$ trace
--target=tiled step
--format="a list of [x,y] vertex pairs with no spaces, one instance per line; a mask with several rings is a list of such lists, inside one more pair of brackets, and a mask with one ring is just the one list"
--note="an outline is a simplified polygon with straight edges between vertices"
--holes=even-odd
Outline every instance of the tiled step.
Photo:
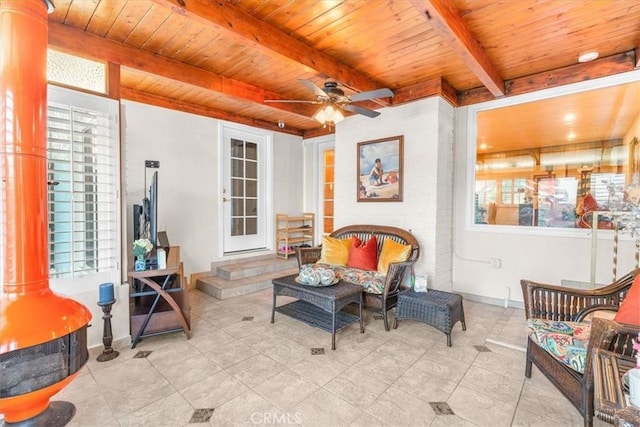
[[[268,258],[270,259],[265,259],[246,262],[241,262],[233,264],[228,264],[216,267],[217,276],[221,278],[234,281],[235,280],[257,276],[267,273],[281,272],[289,269],[297,268],[297,262],[294,256],[286,260],[273,257]],[[286,274],[279,274],[281,276]]]
[[297,273],[299,268],[295,267],[282,270],[273,271],[249,277],[246,277],[234,280],[228,280],[221,277],[211,276],[199,278],[196,283],[196,288],[218,299],[225,299],[254,292],[272,287],[272,279],[279,277]]

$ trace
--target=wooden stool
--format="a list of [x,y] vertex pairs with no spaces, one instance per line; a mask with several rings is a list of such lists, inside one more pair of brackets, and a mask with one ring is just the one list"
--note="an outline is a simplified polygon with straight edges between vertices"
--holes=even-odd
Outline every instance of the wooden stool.
[[456,322],[460,321],[462,325],[462,331],[466,329],[462,299],[462,295],[436,290],[429,290],[426,292],[416,292],[412,290],[408,290],[399,294],[396,309],[396,314],[393,329],[397,328],[398,320],[405,319],[410,319],[420,321],[436,328],[445,333],[447,337],[447,345],[451,347],[451,331],[453,326]]

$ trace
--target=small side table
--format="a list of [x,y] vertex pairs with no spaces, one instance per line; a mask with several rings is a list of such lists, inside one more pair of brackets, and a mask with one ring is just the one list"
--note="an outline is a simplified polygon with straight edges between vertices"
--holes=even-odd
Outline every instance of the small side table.
[[635,359],[605,350],[601,349],[595,349],[593,357],[594,391],[594,412],[596,417],[602,420],[620,427],[640,426],[640,409],[627,405],[627,398],[623,390],[622,381],[622,376],[630,369],[635,366]]
[[447,346],[451,348],[451,332],[453,327],[459,320],[462,325],[462,330],[466,330],[466,326],[463,307],[463,297],[459,294],[431,289],[426,292],[416,292],[412,289],[401,292],[398,296],[395,318],[393,329],[397,328],[400,319],[413,319],[424,323],[436,328],[445,333],[447,340]]

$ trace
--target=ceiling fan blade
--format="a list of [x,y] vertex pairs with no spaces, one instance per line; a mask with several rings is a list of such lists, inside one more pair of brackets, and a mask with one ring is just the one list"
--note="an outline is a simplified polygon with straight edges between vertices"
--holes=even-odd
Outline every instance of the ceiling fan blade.
[[308,80],[304,79],[299,79],[299,82],[313,92],[316,96],[325,97],[329,96],[327,93],[314,83]]
[[345,104],[340,106],[345,110],[363,115],[372,118],[379,116],[380,114],[379,112],[365,108],[350,104]]
[[351,101],[354,102],[373,99],[389,97],[394,97],[394,92],[387,88],[382,88],[380,89],[358,93],[350,96]]
[[318,101],[302,100],[264,100],[265,103],[302,103],[315,104],[319,104],[322,103]]

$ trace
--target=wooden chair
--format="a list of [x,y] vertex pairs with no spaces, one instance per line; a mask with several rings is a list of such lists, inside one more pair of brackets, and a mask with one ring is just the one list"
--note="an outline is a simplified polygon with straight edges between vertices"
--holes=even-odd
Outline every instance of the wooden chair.
[[[583,321],[586,316],[600,310],[609,310],[616,311],[627,294],[636,276],[640,273],[640,269],[636,269],[609,285],[596,289],[579,289],[538,283],[527,280],[520,280],[524,299],[525,315],[527,319],[535,318],[559,321]],[[541,372],[555,385],[579,411],[583,417],[585,426],[592,426],[594,411],[594,392],[592,358],[594,348],[601,348],[622,353],[632,351],[629,344],[631,335],[622,333],[622,330],[617,332],[610,328],[595,327],[597,321],[592,329],[588,344],[584,372],[580,373],[560,362],[529,337],[527,345],[525,376],[531,378],[532,363],[536,365]]]

